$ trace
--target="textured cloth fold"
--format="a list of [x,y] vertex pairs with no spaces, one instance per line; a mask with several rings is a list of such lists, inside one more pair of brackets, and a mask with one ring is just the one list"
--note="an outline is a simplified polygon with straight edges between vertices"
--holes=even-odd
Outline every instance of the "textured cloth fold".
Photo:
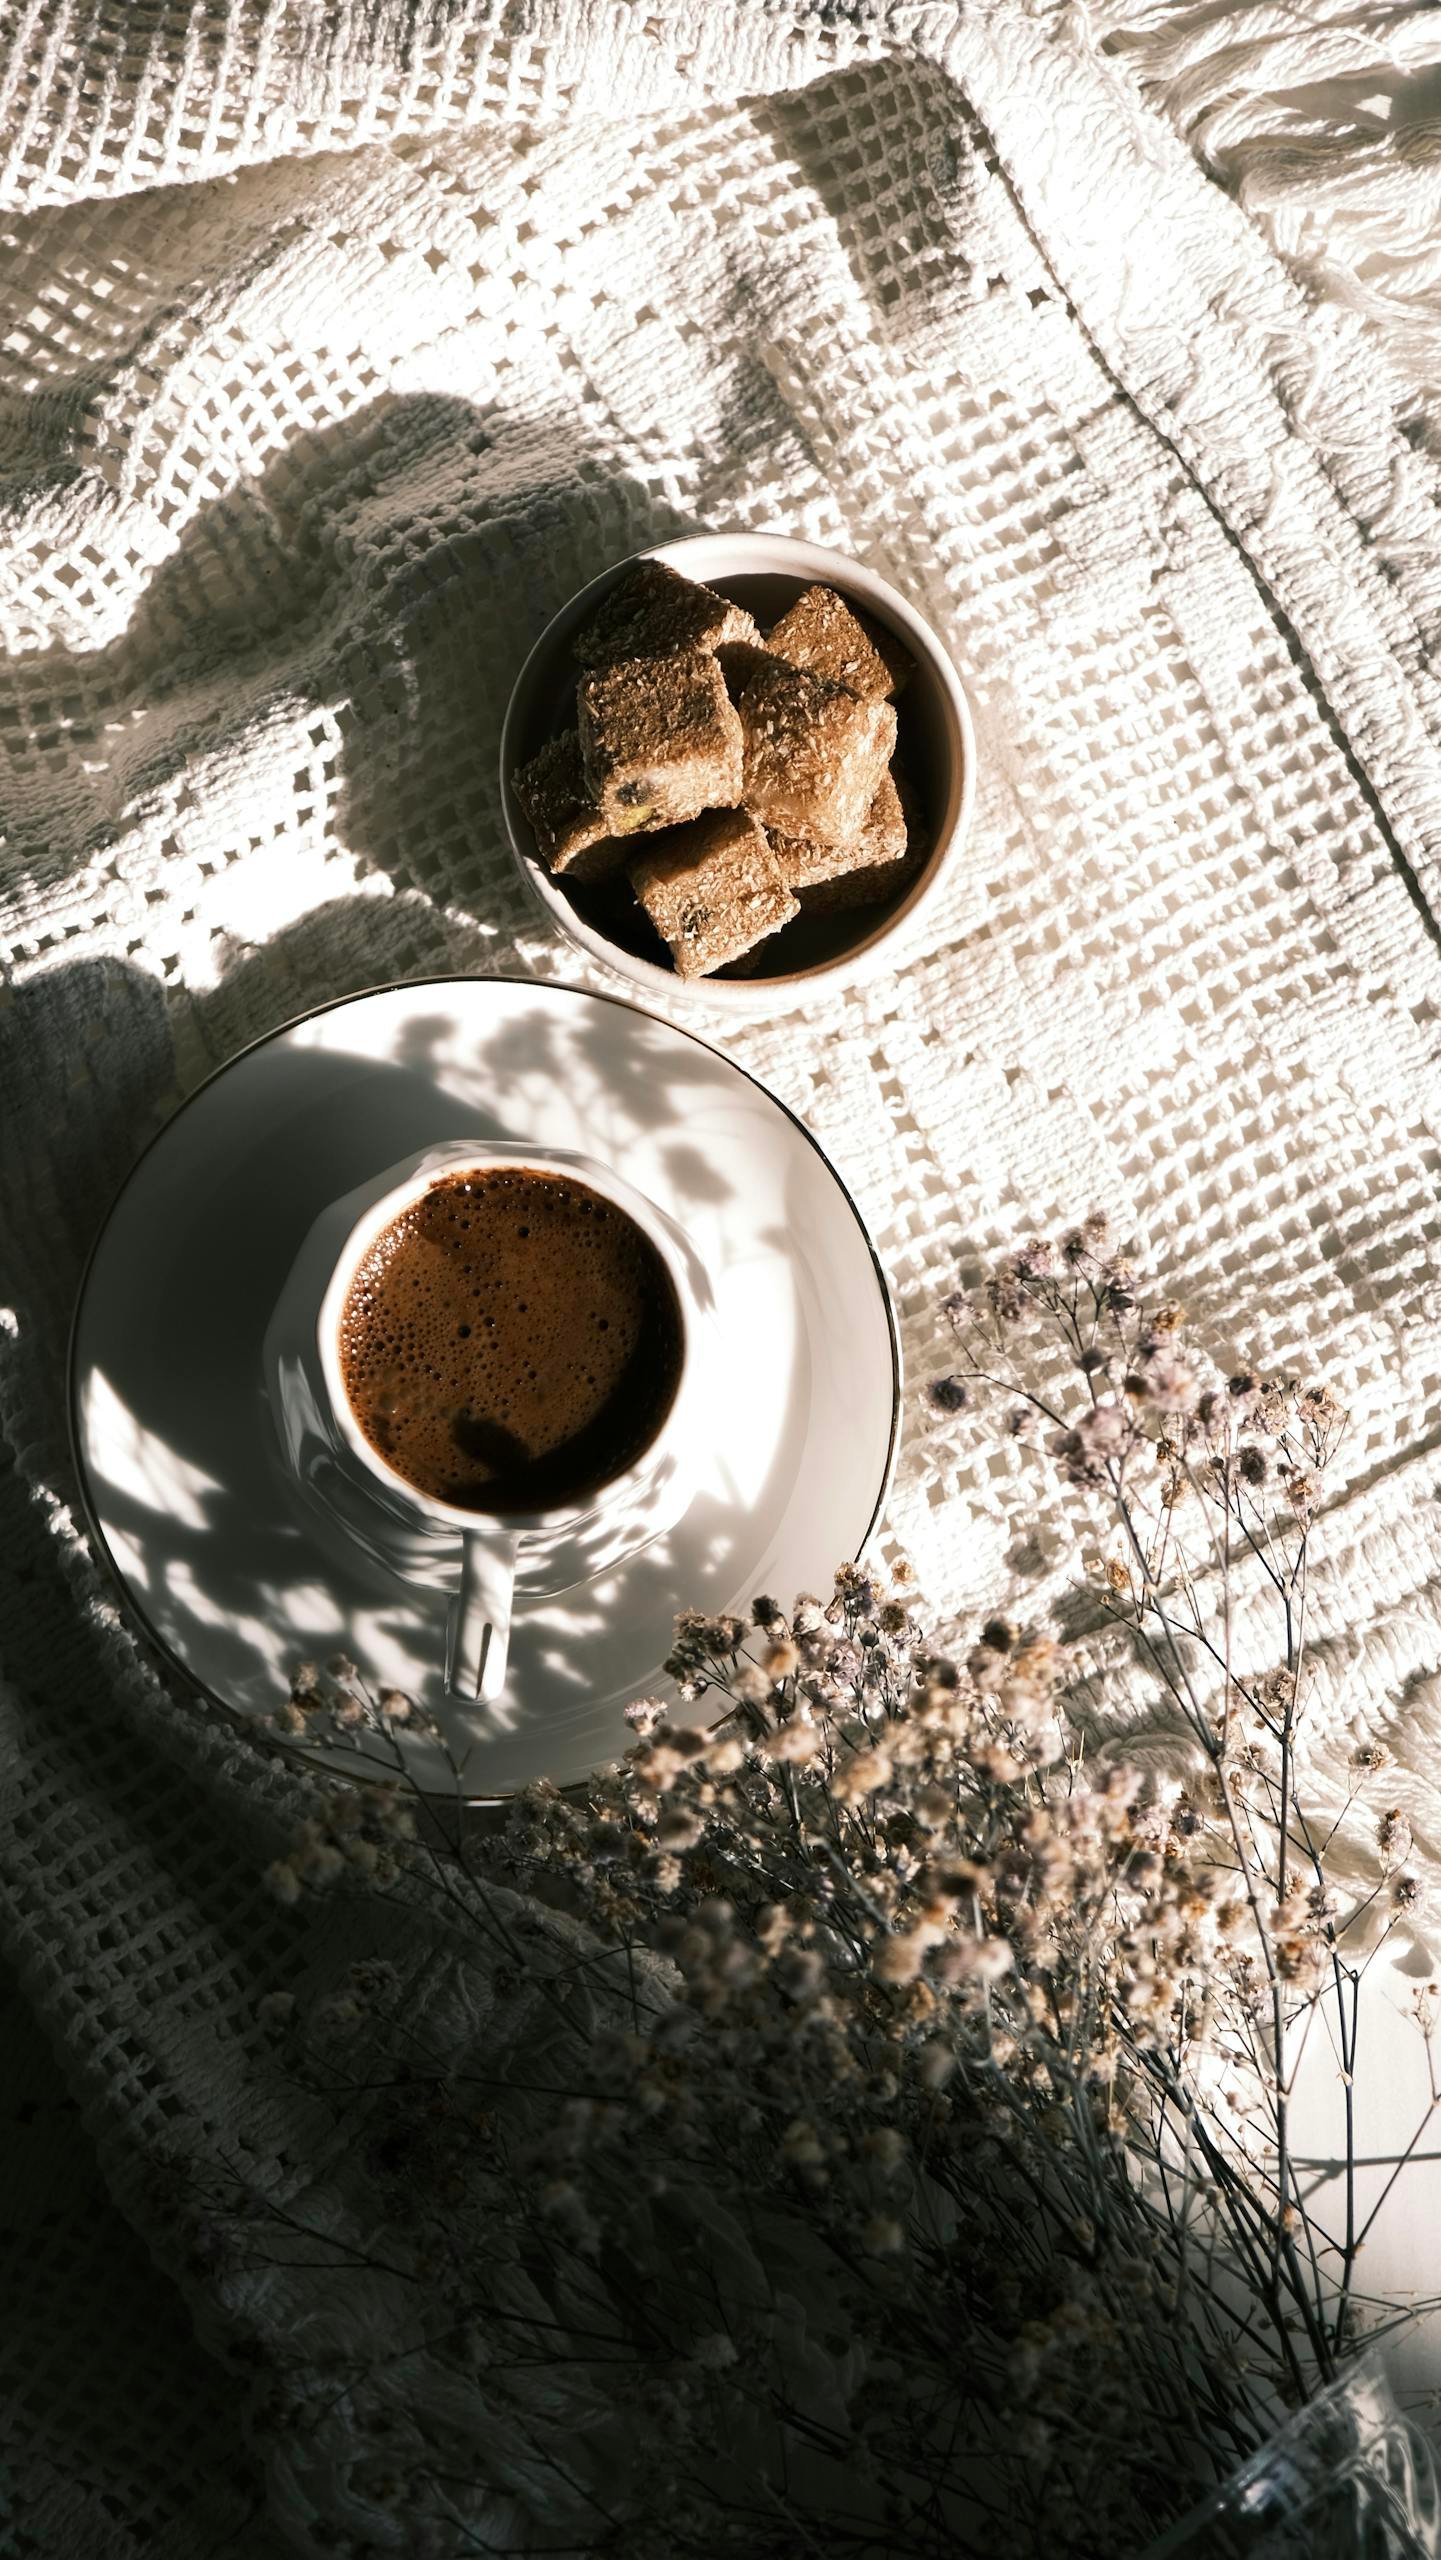
[[[587,982],[526,903],[501,840],[496,755],[509,681],[548,613],[611,558],[688,528],[780,529],[872,560],[936,622],[974,696],[980,745],[976,829],[923,943],[896,974],[728,1039],[832,1152],[870,1220],[897,1296],[910,1379],[902,1460],[881,1554],[909,1556],[940,1622],[1004,1602],[1043,1617],[1068,1573],[1057,1517],[960,1424],[934,1430],[918,1389],[948,1358],[938,1302],[982,1254],[1100,1201],[1153,1246],[1163,1283],[1265,1362],[1326,1375],[1354,1413],[1318,1601],[1314,1730],[1322,1752],[1383,1733],[1422,1857],[1441,1861],[1439,1152],[1441,1148],[1441,816],[1433,132],[1411,92],[1433,76],[1436,17],[1424,10],[1105,7],[632,0],[59,2],[0,10],[0,829],[0,1506],[0,1940],[7,1976],[4,2298],[23,2307],[0,2339],[0,2495],[19,2560],[320,2547],[326,2529],[384,2538],[331,2429],[310,2473],[262,2463],[249,2434],[298,2338],[321,2393],[337,2352],[288,2290],[223,2286],[164,2198],[177,2163],[217,2164],[260,2198],[345,2187],[255,2021],[272,1984],[322,1981],[378,1932],[436,2016],[460,2000],[470,2034],[524,2038],[455,1956],[352,1900],[315,1926],[272,1905],[258,1880],[297,1811],[293,1782],[161,1681],[78,1534],[63,1398],[64,1337],[104,1198],[146,1135],[214,1063],[305,1006],[389,977],[479,968]],[[396,2389],[407,2425],[424,2414],[420,2375]],[[506,2531],[537,2528],[521,2482]]]

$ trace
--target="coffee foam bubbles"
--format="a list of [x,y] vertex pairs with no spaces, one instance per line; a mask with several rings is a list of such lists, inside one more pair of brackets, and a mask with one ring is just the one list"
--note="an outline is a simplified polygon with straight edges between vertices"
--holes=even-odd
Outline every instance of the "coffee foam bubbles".
[[520,1168],[446,1177],[402,1213],[367,1250],[352,1280],[339,1323],[344,1385],[361,1430],[383,1458],[422,1491],[465,1507],[521,1509],[556,1505],[624,1470],[656,1435],[679,1375],[680,1318],[669,1276],[655,1246],[623,1211],[577,1182]]

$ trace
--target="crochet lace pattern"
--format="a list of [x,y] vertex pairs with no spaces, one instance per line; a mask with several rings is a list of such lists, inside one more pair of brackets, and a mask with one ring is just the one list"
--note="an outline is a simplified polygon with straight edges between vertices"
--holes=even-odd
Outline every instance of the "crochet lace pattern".
[[[314,1925],[273,1907],[258,1880],[294,1813],[291,1782],[163,1680],[96,1569],[77,1524],[62,1373],[82,1258],[124,1166],[182,1093],[250,1037],[342,990],[449,969],[588,981],[526,904],[501,840],[498,729],[518,657],[576,585],[635,547],[692,529],[779,529],[865,557],[915,599],[949,644],[977,709],[979,792],[973,840],[904,972],[725,1038],[831,1151],[869,1219],[898,1299],[912,1392],[881,1559],[908,1556],[940,1624],[1004,1603],[1043,1617],[1068,1569],[1052,1514],[1029,1493],[962,1423],[937,1432],[918,1388],[950,1362],[938,1303],[980,1256],[1100,1202],[1151,1244],[1162,1280],[1270,1365],[1324,1374],[1353,1409],[1342,1500],[1322,1528],[1312,1733],[1325,1751],[1384,1739],[1421,1854],[1441,1843],[1439,1184],[1441,813],[1434,141],[1403,100],[1441,51],[1431,11],[1387,10],[1388,44],[1336,0],[1296,13],[1008,0],[623,1],[303,0],[19,0],[0,12],[0,951],[0,1627],[5,2035],[0,2431],[16,2560],[187,2560],[231,2532],[247,2555],[313,2547],[316,2526],[380,2535],[332,2430],[304,2467],[258,2479],[243,2415],[297,2323],[296,2278],[220,2287],[177,2237],[156,2164],[199,2155],[291,2203],[339,2180],[254,2021],[261,1993],[375,1944],[379,1921],[352,1905]],[[441,1955],[391,1930],[389,1950],[428,2001]],[[523,2036],[476,1980],[467,2032]]]

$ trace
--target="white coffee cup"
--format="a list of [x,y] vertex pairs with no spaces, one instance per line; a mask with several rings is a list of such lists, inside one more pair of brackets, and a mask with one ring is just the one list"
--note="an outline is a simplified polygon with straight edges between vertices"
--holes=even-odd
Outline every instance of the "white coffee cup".
[[[329,1420],[354,1469],[365,1471],[390,1514],[428,1533],[453,1533],[462,1545],[459,1589],[449,1609],[444,1683],[449,1694],[463,1700],[494,1701],[504,1689],[517,1565],[533,1566],[545,1550],[597,1538],[611,1552],[635,1552],[674,1524],[689,1501],[704,1318],[683,1237],[668,1218],[613,1170],[579,1153],[538,1149],[518,1143],[456,1141],[434,1147],[377,1194],[373,1193],[341,1244],[320,1304],[315,1342]],[[678,1377],[670,1405],[653,1440],[629,1466],[572,1505],[534,1512],[483,1513],[432,1496],[394,1468],[367,1438],[345,1390],[341,1354],[341,1317],[356,1273],[375,1241],[440,1181],[502,1169],[573,1180],[617,1207],[651,1243],[671,1280],[680,1316]]]

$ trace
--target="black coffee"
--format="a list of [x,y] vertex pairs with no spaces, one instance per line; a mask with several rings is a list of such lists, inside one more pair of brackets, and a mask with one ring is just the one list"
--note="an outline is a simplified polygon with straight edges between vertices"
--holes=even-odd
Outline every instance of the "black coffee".
[[447,1176],[398,1217],[370,1248],[351,1282],[341,1315],[339,1344],[344,1387],[363,1434],[382,1457],[421,1492],[487,1514],[571,1507],[625,1471],[656,1438],[674,1399],[681,1363],[682,1319],[672,1280],[654,1244],[621,1209],[576,1181],[520,1168]]

